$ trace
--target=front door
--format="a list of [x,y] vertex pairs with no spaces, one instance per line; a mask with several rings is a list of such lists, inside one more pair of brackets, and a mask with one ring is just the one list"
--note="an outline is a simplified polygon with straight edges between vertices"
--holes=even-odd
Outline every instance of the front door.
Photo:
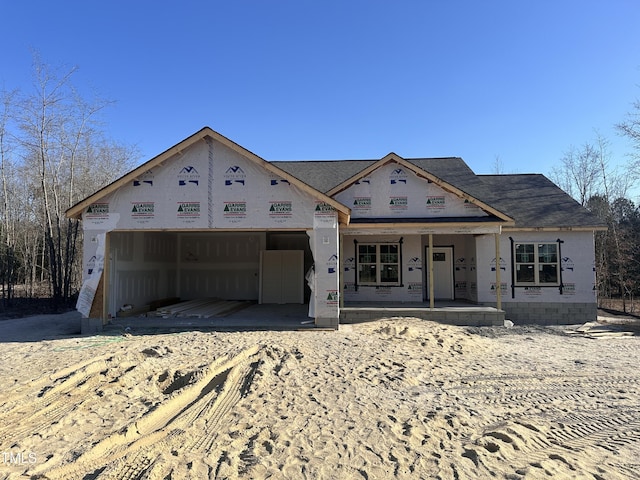
[[[434,299],[441,299],[454,300],[454,281],[453,258],[453,247],[434,247],[431,256],[429,253],[429,248],[425,246],[425,257],[433,266],[434,290]],[[429,284],[429,270],[430,266],[427,262],[426,269],[426,280],[425,284],[427,285],[426,297],[428,300],[430,291]]]

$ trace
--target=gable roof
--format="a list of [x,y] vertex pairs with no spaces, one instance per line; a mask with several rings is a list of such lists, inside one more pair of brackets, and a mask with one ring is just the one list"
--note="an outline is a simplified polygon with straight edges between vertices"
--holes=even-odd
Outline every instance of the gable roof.
[[[378,161],[354,161],[336,162],[316,162],[320,163],[311,167],[303,164],[315,162],[287,162],[286,168],[295,175],[303,175],[312,174],[314,180],[319,188],[330,188],[324,191],[329,195],[333,196],[390,162],[394,162],[413,172],[418,176],[436,184],[444,190],[467,200],[503,222],[513,224],[515,220],[474,195],[460,188],[458,184],[469,185],[477,183],[476,176],[466,164],[459,158],[449,159],[429,159],[407,160],[392,152]],[[445,177],[456,182],[448,181],[441,177]],[[437,176],[434,171],[441,173]]]
[[[311,160],[289,161],[272,161],[271,163],[301,179],[320,191],[328,193],[350,178],[359,175],[361,179],[364,170],[381,161],[379,158],[370,160]],[[424,171],[432,174],[450,184],[460,188],[477,183],[476,175],[460,157],[443,157],[441,158],[433,158],[403,159],[403,160]]]
[[564,229],[605,230],[607,225],[541,174],[476,175],[462,159],[457,157],[404,159],[392,152],[381,159],[363,160],[285,161],[267,161],[208,127],[204,128],[136,168],[73,206],[66,211],[66,217],[80,219],[85,208],[185,150],[199,141],[213,139],[230,148],[274,174],[283,178],[315,197],[319,198],[336,209],[341,223],[350,223],[350,209],[330,196],[390,161],[396,161],[416,174],[437,184],[442,188],[470,201],[504,222],[505,228],[526,229]]
[[352,176],[357,174],[379,160],[315,160],[311,161],[303,160],[301,161],[271,161],[272,164],[295,176],[314,188],[324,193],[328,193],[332,189]]
[[485,185],[485,193],[491,204],[511,215],[516,219],[515,228],[520,229],[568,228],[590,230],[606,230],[606,223],[601,220],[594,214],[581,205],[542,174],[503,174],[499,175],[478,175],[478,179]]
[[67,210],[65,214],[69,218],[80,218],[85,208],[121,187],[127,184],[146,172],[162,164],[171,158],[198,142],[210,138],[232,149],[272,173],[288,181],[315,197],[319,198],[336,209],[341,223],[348,223],[350,215],[350,209],[329,196],[306,183],[301,179],[280,168],[276,165],[267,161],[208,127],[204,128],[155,157],[144,163],[108,185],[82,200]]
[[[504,228],[529,229],[567,229],[600,230],[606,229],[606,224],[541,174],[516,174],[476,175],[460,157],[444,157],[442,158],[424,158],[402,159],[425,174],[432,174],[426,178],[437,177],[445,183],[472,197],[515,221],[515,226]],[[355,177],[360,178],[381,160],[331,160],[327,161],[301,161],[271,162],[320,190],[330,194],[346,181]]]

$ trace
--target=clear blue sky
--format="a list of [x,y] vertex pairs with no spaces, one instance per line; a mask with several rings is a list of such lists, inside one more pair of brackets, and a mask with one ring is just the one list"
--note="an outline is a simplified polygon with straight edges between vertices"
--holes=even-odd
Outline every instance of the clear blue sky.
[[435,1],[375,0],[129,1],[0,0],[0,87],[31,89],[32,48],[37,50],[45,63],[80,67],[73,80],[87,95],[92,91],[118,102],[105,115],[108,135],[119,141],[138,145],[145,161],[207,125],[268,160],[380,158],[391,151],[405,157],[462,156],[476,173],[491,173],[498,155],[506,173],[547,173],[569,147],[593,140],[595,128],[611,140],[613,159],[622,163],[631,147],[616,134],[613,125],[623,120],[640,91],[640,4],[637,0]]

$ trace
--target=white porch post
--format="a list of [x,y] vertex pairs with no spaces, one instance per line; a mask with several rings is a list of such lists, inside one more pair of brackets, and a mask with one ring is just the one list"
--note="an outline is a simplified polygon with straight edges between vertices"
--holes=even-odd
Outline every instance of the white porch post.
[[429,280],[429,299],[430,309],[434,309],[435,304],[434,295],[434,285],[433,258],[433,234],[428,234],[428,240],[429,252],[427,260]]
[[314,275],[314,289],[315,305],[314,312],[316,326],[337,328],[339,324],[339,318],[341,286],[339,269],[341,264],[337,214],[331,217],[314,218],[314,226],[312,235],[311,248],[313,255],[315,268]]
[[496,306],[498,310],[502,310],[501,291],[501,280],[500,257],[500,233],[495,233],[494,236],[495,247],[496,263]]
[[339,231],[339,261],[337,266],[337,270],[339,278],[339,307],[344,309],[344,289],[345,285],[344,278],[344,269],[342,265],[343,259],[344,258],[343,253],[343,233]]
[[111,283],[112,267],[111,263],[112,259],[111,250],[111,236],[108,231],[105,235],[104,267],[102,274],[103,285],[102,300],[102,310],[101,312],[103,325],[106,325],[109,321],[110,291],[109,287]]

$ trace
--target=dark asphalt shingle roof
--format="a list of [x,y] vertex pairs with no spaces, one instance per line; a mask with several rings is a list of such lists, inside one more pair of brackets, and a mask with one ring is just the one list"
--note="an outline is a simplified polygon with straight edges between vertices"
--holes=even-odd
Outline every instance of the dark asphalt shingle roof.
[[328,160],[326,161],[279,161],[269,162],[274,165],[301,180],[322,193],[325,193],[346,180],[357,174],[379,160]]
[[[582,206],[543,175],[535,174],[476,175],[460,157],[434,158],[404,159],[417,167],[437,177],[514,219],[517,227],[601,227],[605,225],[602,221]],[[327,161],[276,161],[271,163],[323,193],[328,191],[380,160],[329,160]]]
[[478,178],[485,184],[488,197],[487,203],[515,219],[517,227],[560,227],[564,226],[583,227],[606,226],[605,223],[567,194],[542,174],[509,174],[507,175],[479,175]]
[[[326,193],[336,186],[361,172],[380,160],[334,160],[302,161],[274,161],[270,163],[293,175],[321,192]],[[471,186],[477,183],[476,175],[461,158],[455,157],[448,158],[436,158],[404,159],[419,168],[459,188],[464,190],[463,185]]]

